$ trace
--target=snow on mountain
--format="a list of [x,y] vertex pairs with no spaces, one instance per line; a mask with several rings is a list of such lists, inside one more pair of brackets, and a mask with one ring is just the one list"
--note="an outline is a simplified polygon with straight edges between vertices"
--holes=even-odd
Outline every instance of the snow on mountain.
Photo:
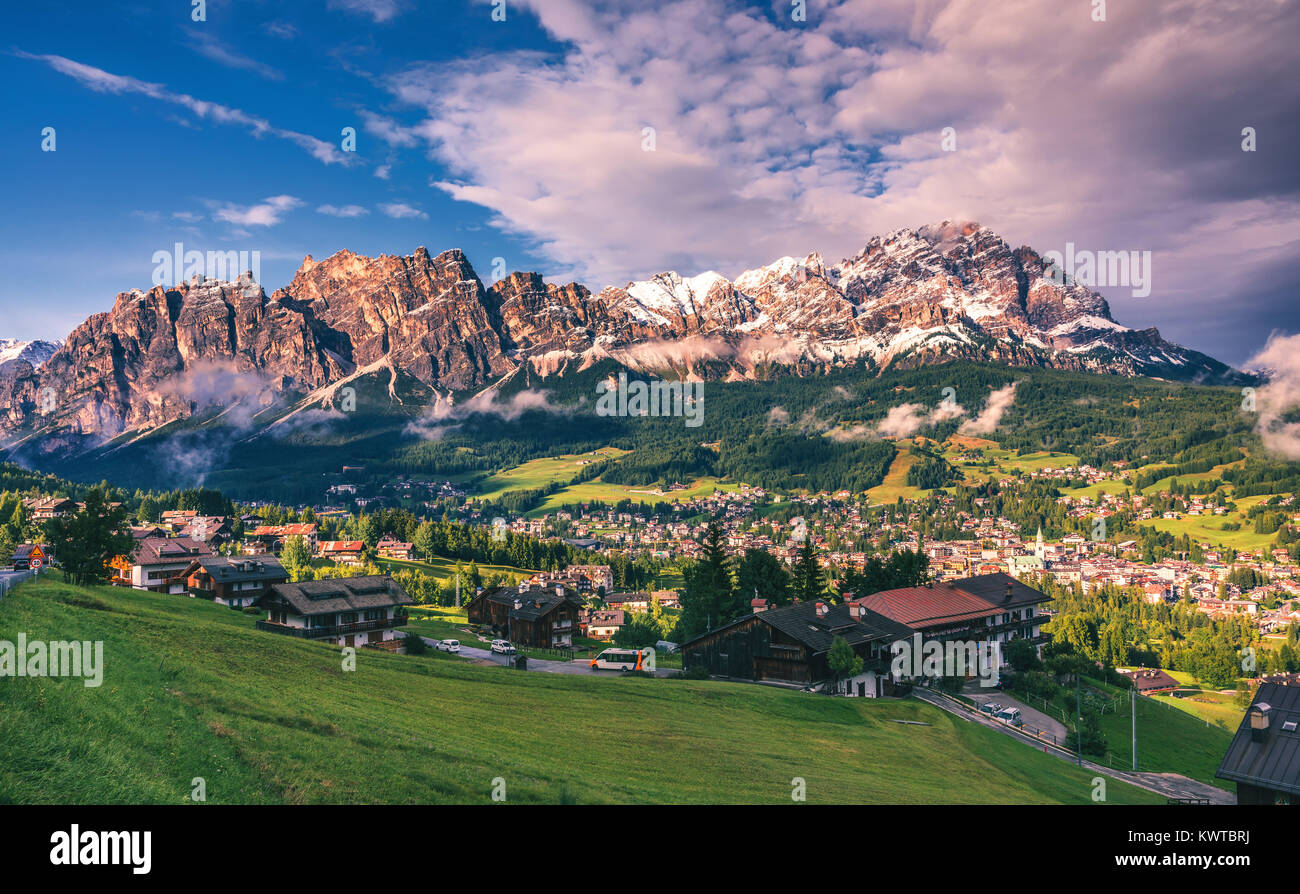
[[35,369],[43,365],[57,350],[61,343],[41,340],[24,341],[15,339],[0,339],[0,365],[13,360],[25,360]]

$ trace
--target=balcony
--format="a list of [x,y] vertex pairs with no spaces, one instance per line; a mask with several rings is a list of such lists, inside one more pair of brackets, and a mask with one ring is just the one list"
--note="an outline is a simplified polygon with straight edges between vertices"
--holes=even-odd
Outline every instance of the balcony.
[[260,618],[256,623],[256,628],[265,631],[302,638],[316,639],[321,638],[331,638],[353,634],[393,628],[405,625],[408,620],[407,612],[398,610],[391,618],[351,623],[305,628],[276,623]]

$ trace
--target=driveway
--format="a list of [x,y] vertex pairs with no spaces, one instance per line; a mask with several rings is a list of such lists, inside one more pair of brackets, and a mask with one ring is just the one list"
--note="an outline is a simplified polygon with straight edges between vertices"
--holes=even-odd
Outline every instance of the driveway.
[[1005,707],[1014,707],[1020,709],[1024,726],[1033,728],[1057,744],[1064,744],[1069,731],[1064,723],[1040,710],[1036,709],[1000,690],[979,686],[977,682],[969,682],[963,689],[962,694],[968,697],[977,705],[982,705],[988,702],[995,702]]

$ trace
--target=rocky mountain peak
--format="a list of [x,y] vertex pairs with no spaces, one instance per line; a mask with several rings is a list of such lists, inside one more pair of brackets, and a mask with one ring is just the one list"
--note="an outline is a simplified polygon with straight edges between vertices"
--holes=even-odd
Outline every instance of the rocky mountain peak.
[[866,360],[880,367],[966,358],[1133,375],[1145,374],[1200,381],[1237,381],[1241,375],[1199,353],[1165,342],[1154,329],[1135,332],[1114,321],[1105,299],[1085,287],[1053,281],[1041,256],[1029,248],[1012,249],[997,233],[975,222],[948,220],[869,239],[860,253],[829,268],[816,251],[745,271],[732,282],[714,270],[687,277],[673,270],[593,294],[580,284],[552,285],[535,273],[515,271],[487,289],[461,249],[368,257],[343,249],[320,261],[307,254],[290,282],[269,296],[247,273],[234,283],[205,280],[120,293],[109,312],[92,315],[49,353],[0,341],[0,429],[12,433],[69,431],[100,438],[161,425],[200,411],[213,395],[198,396],[191,384],[206,370],[220,369],[257,383],[257,389],[231,388],[231,401],[255,389],[259,400],[290,400],[381,362],[443,392],[478,388],[527,365],[543,376],[611,357],[631,366],[681,365],[692,374],[716,374],[721,362],[730,378],[752,375],[758,363],[780,362],[795,370]]

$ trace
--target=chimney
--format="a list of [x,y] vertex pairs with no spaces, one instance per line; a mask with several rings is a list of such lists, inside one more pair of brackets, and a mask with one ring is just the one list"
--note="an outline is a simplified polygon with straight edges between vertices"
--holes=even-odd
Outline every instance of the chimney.
[[514,607],[516,611],[522,608],[522,600],[517,597],[514,601]]
[[819,617],[823,617],[827,613],[827,607],[824,602],[818,601],[815,608],[816,614]]
[[1251,739],[1252,743],[1262,743],[1266,742],[1271,718],[1271,706],[1265,702],[1261,702],[1252,706],[1249,711],[1250,715]]
[[1003,600],[1008,602],[1012,600],[1013,592],[1013,583],[1009,580],[1006,585],[1005,596]]
[[847,603],[849,610],[850,617],[855,620],[861,619],[861,604],[855,600]]

